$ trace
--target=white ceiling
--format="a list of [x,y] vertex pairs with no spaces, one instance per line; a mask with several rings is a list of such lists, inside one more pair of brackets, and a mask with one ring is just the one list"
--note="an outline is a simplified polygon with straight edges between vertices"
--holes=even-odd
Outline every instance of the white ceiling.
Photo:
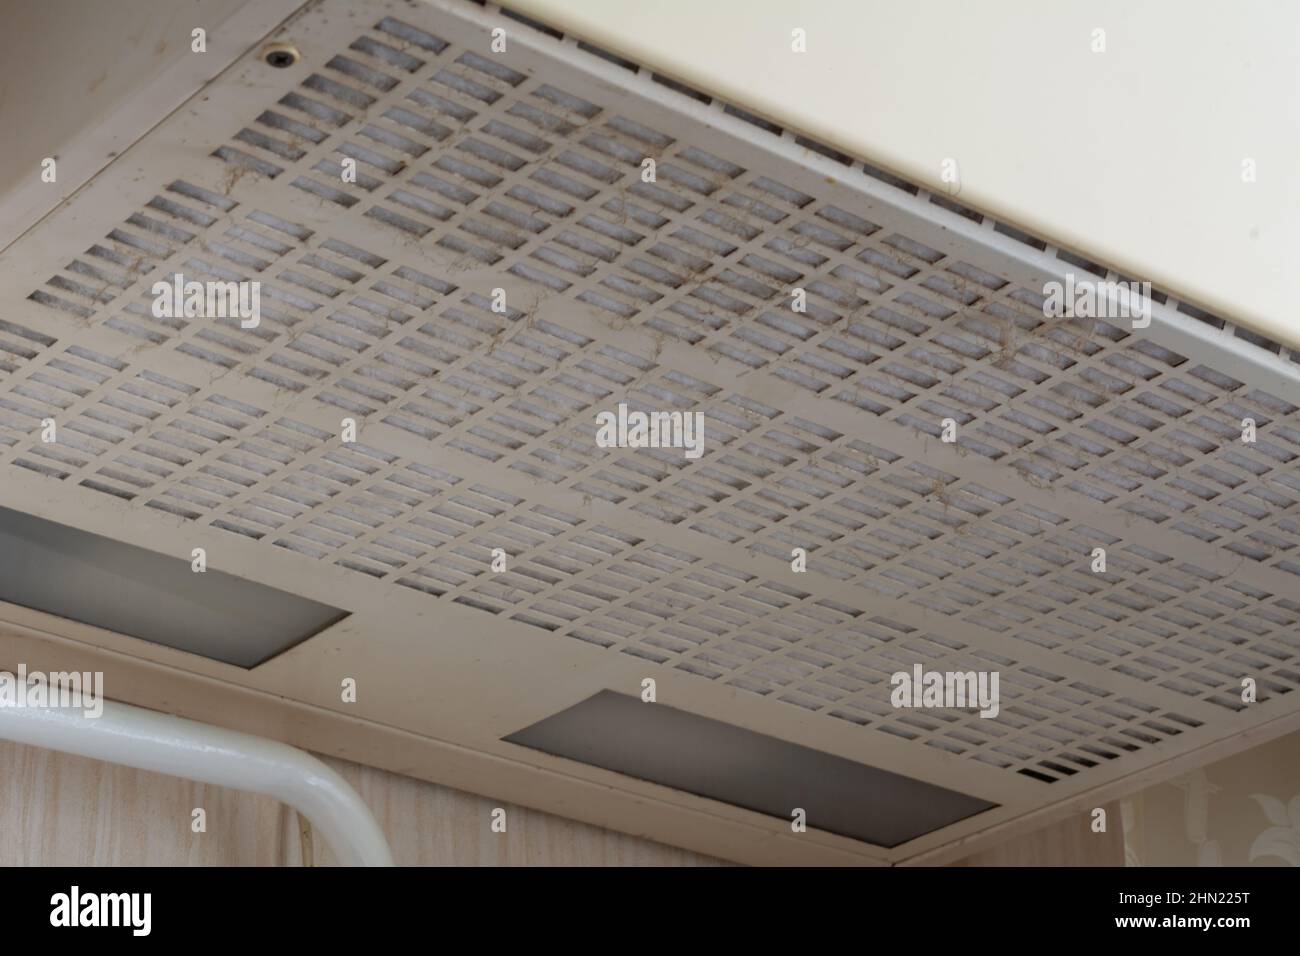
[[[1300,112],[1300,7],[1282,0],[1242,0],[1229,12],[1213,0],[1043,2],[1020,0],[975,5],[957,0],[820,0],[813,4],[779,0],[663,0],[648,5],[586,0],[520,0],[519,9],[686,82],[721,95],[926,186],[945,190],[944,162],[957,162],[961,200],[1063,245],[1087,248],[1095,260],[1150,280],[1210,311],[1226,312],[1265,335],[1300,346],[1300,327],[1294,314],[1292,280],[1300,250],[1300,181],[1290,173],[1300,160],[1300,128],[1277,118]],[[805,30],[807,54],[791,54],[791,32]]]

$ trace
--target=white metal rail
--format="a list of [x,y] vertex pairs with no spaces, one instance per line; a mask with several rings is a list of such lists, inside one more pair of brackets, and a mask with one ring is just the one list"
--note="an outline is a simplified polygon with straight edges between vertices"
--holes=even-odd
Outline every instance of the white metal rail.
[[92,719],[76,709],[0,706],[0,738],[141,769],[273,796],[304,814],[325,838],[343,864],[362,866],[393,866],[389,843],[366,805],[342,777],[307,752],[279,742],[107,700],[101,716]]

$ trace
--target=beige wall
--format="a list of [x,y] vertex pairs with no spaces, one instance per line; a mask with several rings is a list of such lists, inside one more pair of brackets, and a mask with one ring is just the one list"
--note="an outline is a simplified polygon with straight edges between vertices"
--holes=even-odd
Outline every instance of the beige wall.
[[[0,741],[0,865],[303,865],[303,843],[296,814],[273,799]],[[959,866],[1212,865],[1300,866],[1300,734],[1294,734],[1139,793],[1107,808],[1110,820],[1123,822],[1105,834],[1092,833],[1083,815],[1016,838],[955,863]],[[507,833],[492,833],[490,823],[494,800],[328,757],[326,761],[357,789],[387,833],[399,865],[717,865],[723,861],[525,808],[507,805]],[[314,865],[335,863],[328,848],[309,838]],[[207,810],[207,833],[191,833],[191,812],[197,806]]]
[[[298,815],[273,799],[16,744],[0,741],[0,865],[263,865],[336,865],[328,846],[306,834],[306,857]],[[529,809],[506,805],[506,834],[492,833],[490,822],[497,801],[345,761],[325,758],[361,795],[387,834],[398,865],[720,865],[724,861]],[[1119,837],[1091,834],[1082,819],[1072,819],[968,858],[956,865],[1118,865],[1124,857]],[[192,810],[206,810],[207,833],[191,832]]]
[[1222,760],[1168,783],[1152,787],[1123,802],[1127,860],[1130,865],[1161,866],[1177,865],[1196,866],[1300,866],[1300,732]]
[[1300,733],[1295,733],[1208,765],[1169,782],[1152,786],[1105,808],[1112,824],[1105,835],[1091,833],[1086,814],[1017,838],[956,863],[963,866],[1111,865],[1148,866],[1300,866]]
[[[273,799],[0,741],[0,865],[302,865],[303,854],[297,815]],[[325,760],[360,792],[387,834],[397,862],[402,865],[716,865],[718,861],[683,850],[507,804],[507,833],[491,833],[490,818],[495,801],[341,760]],[[315,865],[333,865],[333,855],[320,841],[311,840]],[[191,833],[192,810],[200,806],[206,811],[207,833]]]

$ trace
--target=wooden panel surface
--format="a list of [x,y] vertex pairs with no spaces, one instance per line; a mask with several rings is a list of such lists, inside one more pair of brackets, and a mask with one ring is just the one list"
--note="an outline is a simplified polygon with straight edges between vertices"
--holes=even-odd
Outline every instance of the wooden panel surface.
[[[303,856],[297,814],[274,799],[7,742],[0,742],[0,865],[301,865]],[[701,865],[721,862],[691,852],[525,808],[506,805],[506,833],[493,833],[490,824],[494,801],[430,783],[339,760],[326,760],[358,790],[388,835],[397,862],[402,865]],[[311,841],[316,865],[333,865],[334,857],[318,838]],[[191,832],[193,809],[206,810],[206,833]]]

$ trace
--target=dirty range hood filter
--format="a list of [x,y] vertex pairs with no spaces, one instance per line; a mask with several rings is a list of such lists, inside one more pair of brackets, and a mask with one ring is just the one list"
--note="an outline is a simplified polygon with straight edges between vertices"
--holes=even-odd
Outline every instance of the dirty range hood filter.
[[188,562],[5,508],[0,508],[0,600],[246,668],[253,667],[347,616],[345,611],[215,570],[195,573]]
[[901,844],[996,806],[983,800],[695,714],[608,691],[604,691],[504,739],[515,744],[787,820],[797,807],[806,811],[807,826],[888,848]]
[[[1069,251],[963,204],[956,195],[907,181],[736,104],[561,31],[470,0],[313,0],[174,109],[157,93],[158,123],[79,188],[62,161],[47,214],[0,255],[0,504],[169,552],[181,587],[148,574],[113,625],[102,610],[53,605],[48,582],[17,552],[2,585],[56,612],[236,663],[254,663],[327,621],[331,608],[277,623],[188,569],[188,548],[153,541],[206,543],[213,567],[250,577],[227,557],[238,548],[266,585],[355,607],[347,642],[314,641],[294,651],[299,667],[261,669],[257,689],[302,701],[338,666],[381,662],[391,692],[371,700],[375,725],[465,749],[466,765],[513,755],[515,784],[540,764],[598,781],[534,789],[538,808],[624,821],[621,800],[651,808],[630,825],[666,843],[757,861],[942,860],[995,832],[1015,834],[1058,806],[1088,807],[1137,778],[1162,780],[1184,761],[1300,726],[1300,354],[1152,287],[1138,322],[1123,309],[1054,309],[1063,292],[1144,279],[1109,271],[1089,246]],[[998,715],[967,707],[894,707],[891,674],[998,674]],[[155,316],[154,284],[258,282],[260,315]],[[701,417],[703,444],[647,447],[598,432],[620,410]],[[659,705],[601,697],[520,731],[607,688],[632,694],[646,676],[659,677]],[[798,806],[812,827],[873,841],[782,839]],[[74,548],[89,575],[130,565]],[[199,605],[241,617],[201,631]],[[499,688],[569,688],[550,703]],[[706,802],[718,839],[689,824]],[[226,643],[268,621],[256,648]],[[288,46],[299,58],[284,69],[266,55]],[[129,615],[170,606],[151,627]]]

